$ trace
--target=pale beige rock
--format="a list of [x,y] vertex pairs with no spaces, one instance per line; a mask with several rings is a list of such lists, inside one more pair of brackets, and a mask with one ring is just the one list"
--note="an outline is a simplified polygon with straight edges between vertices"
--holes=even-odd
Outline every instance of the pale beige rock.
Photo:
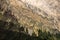
[[[56,29],[59,31],[60,31],[60,21],[59,23],[60,20],[57,19],[60,19],[60,4],[59,6],[60,2],[57,0],[6,0],[7,2],[6,7],[4,3],[2,7],[4,10],[4,11],[10,8],[10,10],[13,12],[11,14],[15,16],[18,21],[18,23],[23,24],[21,25],[26,26],[24,27],[29,30],[28,31],[29,35],[30,33],[29,29],[30,31],[32,28],[31,36],[33,32],[38,36],[38,31],[39,29],[45,31],[49,31],[53,29],[53,30]],[[8,3],[9,5],[10,6],[7,5]]]

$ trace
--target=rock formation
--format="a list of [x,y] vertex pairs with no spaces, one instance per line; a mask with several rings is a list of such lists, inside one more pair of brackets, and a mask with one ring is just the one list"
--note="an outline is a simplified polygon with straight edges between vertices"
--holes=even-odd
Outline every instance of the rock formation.
[[[11,20],[12,22],[16,22],[17,21],[21,25],[24,27],[24,31],[27,32],[26,30],[28,30],[28,34],[32,35],[32,33],[35,33],[38,36],[38,30],[42,30],[43,31],[49,32],[54,34],[59,32],[54,31],[57,30],[60,31],[60,5],[59,4],[60,4],[60,1],[59,0],[54,0],[52,1],[52,0],[0,0],[0,14],[5,15],[4,19],[3,18],[0,18],[0,20],[4,20],[5,21],[4,19],[6,19],[6,21],[10,22]],[[17,28],[18,32],[20,31]]]

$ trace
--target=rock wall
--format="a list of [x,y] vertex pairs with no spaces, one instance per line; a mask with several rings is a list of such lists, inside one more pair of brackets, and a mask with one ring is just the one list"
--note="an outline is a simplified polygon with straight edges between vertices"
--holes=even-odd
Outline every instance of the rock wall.
[[[0,10],[4,9],[3,10],[2,13],[3,11],[2,15],[5,14],[6,9],[7,10],[11,10],[11,13],[7,13],[7,15],[8,17],[8,14],[13,16],[10,17],[14,16],[17,20],[18,22],[19,23],[24,26],[25,30],[27,29],[29,34],[30,34],[31,36],[33,32],[34,33],[38,36],[38,30],[47,31],[47,32],[50,31],[48,32],[53,33],[53,30],[55,34],[55,31],[54,30],[58,29],[56,30],[60,31],[60,10],[59,12],[60,8],[59,4],[60,4],[59,0],[52,0],[54,1],[50,0],[51,1],[47,0],[37,0],[39,1],[35,0],[31,1],[33,0],[0,0],[0,6],[1,4]],[[32,31],[30,31],[31,29]],[[29,33],[31,32],[31,34]],[[14,21],[14,20],[13,19],[13,21]]]

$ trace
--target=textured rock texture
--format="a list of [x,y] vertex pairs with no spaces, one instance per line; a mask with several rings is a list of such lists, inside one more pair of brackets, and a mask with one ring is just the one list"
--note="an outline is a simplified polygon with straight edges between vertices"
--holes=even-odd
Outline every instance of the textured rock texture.
[[[1,14],[6,16],[6,18],[4,19],[8,19],[6,21],[10,22],[10,21],[14,22],[14,19],[16,21],[23,26],[24,26],[24,30],[26,33],[28,29],[28,34],[32,35],[32,33],[35,33],[38,37],[38,30],[40,30],[48,32],[49,30],[49,32],[54,34],[57,33],[58,33],[57,30],[60,31],[60,1],[58,0],[52,0],[54,1],[50,0],[0,0],[0,9],[1,13],[0,14],[3,13]],[[4,20],[3,18],[0,18],[0,20]],[[19,32],[19,31],[17,28],[18,32]]]

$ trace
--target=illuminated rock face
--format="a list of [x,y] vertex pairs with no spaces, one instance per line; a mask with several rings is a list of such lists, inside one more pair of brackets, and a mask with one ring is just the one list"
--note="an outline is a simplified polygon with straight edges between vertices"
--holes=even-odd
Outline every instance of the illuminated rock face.
[[[17,20],[18,20],[18,23],[20,23],[21,25],[25,26],[24,28],[28,30],[28,34],[32,35],[32,33],[35,33],[38,36],[38,30],[40,29],[40,30],[42,30],[42,31],[47,31],[47,32],[50,31],[52,34],[53,30],[55,30],[56,29],[60,31],[60,5],[59,4],[60,4],[59,0],[54,0],[52,1],[52,0],[5,0],[4,4],[3,1],[1,2],[1,0],[0,1],[1,3],[0,4],[2,9],[5,9],[3,10],[3,15],[4,13],[8,9],[8,10],[11,10],[11,13],[9,15],[11,14],[11,15],[13,15],[14,17],[16,17]],[[30,34],[30,31],[31,31],[31,34]],[[7,13],[8,14],[8,13]],[[13,21],[14,21],[14,20]],[[31,30],[32,30],[32,31]]]
[[20,0],[23,2],[29,4],[38,8],[46,12],[47,14],[56,16],[57,13],[60,12],[59,10],[60,8],[59,3],[60,5],[59,0],[52,0],[54,1],[50,0]]

